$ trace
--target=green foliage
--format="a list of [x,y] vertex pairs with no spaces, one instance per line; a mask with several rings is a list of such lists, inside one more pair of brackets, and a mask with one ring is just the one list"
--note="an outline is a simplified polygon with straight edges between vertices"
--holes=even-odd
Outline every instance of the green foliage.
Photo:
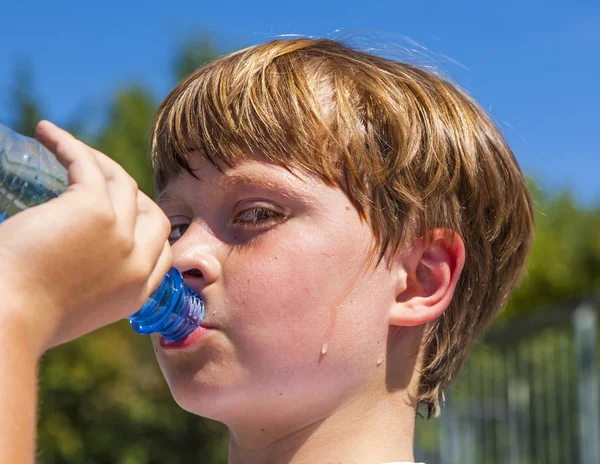
[[181,52],[176,57],[174,61],[174,73],[177,81],[184,79],[198,68],[208,63],[217,59],[221,54],[211,36],[205,33],[202,33],[195,36],[185,42]]
[[526,274],[520,286],[514,293],[506,309],[504,317],[513,317],[529,313],[549,304],[572,298],[595,294],[600,290],[600,207],[580,207],[568,191],[553,195],[544,195],[535,184],[531,182],[530,187],[534,197],[536,206],[535,217],[535,240]]
[[33,137],[37,123],[42,119],[39,101],[35,92],[33,79],[32,66],[29,61],[21,61],[17,66],[14,73],[13,82],[11,92],[12,108],[14,112],[13,118],[9,123],[12,129],[26,136]]
[[98,150],[109,155],[122,166],[137,180],[139,188],[151,198],[154,193],[151,167],[148,155],[149,138],[152,122],[157,106],[153,97],[149,92],[139,87],[131,87],[120,91],[116,94],[110,107],[107,122],[95,145]]

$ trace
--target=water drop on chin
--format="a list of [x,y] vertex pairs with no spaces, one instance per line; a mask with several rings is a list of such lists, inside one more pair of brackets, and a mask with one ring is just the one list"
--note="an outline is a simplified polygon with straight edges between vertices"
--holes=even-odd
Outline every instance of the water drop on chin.
[[382,359],[384,358],[378,358],[376,362],[377,367],[378,366],[382,365],[384,360]]
[[328,342],[327,342],[323,344],[321,350],[321,355],[323,355],[323,356],[328,352],[329,346]]

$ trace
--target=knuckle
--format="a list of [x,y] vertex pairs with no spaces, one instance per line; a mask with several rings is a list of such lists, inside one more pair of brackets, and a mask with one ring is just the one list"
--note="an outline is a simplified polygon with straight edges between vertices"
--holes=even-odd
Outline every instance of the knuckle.
[[160,224],[162,234],[165,238],[165,241],[170,235],[172,226],[170,221],[167,216],[161,213],[161,217]]
[[107,179],[114,182],[119,184],[125,189],[134,192],[138,191],[138,185],[134,178],[124,169],[117,165],[112,169],[108,171],[107,175]]
[[71,134],[70,135],[70,140],[74,143],[78,145],[78,147],[84,151],[89,155],[90,147],[82,141]]
[[141,259],[136,265],[132,273],[132,281],[138,284],[141,284],[146,282],[151,274],[153,267],[147,263],[144,263]]
[[73,137],[72,138],[71,143],[73,143],[78,149],[81,154],[86,157],[87,160],[93,163],[97,163],[91,151],[91,148],[83,142]]
[[134,249],[134,241],[133,237],[129,234],[124,233],[120,235],[117,239],[117,246],[120,251],[122,256],[125,257],[130,256]]
[[101,217],[101,220],[105,222],[107,225],[112,227],[116,225],[117,221],[117,217],[115,211],[111,208],[106,208],[103,213]]
[[114,232],[116,224],[116,219],[111,218],[110,213],[102,213],[100,214],[96,214],[93,218],[94,220],[92,224],[99,233],[104,235],[105,239],[110,242],[114,242]]
[[166,239],[170,235],[172,226],[170,221],[168,217],[160,207],[149,199],[148,206],[148,213],[152,219],[153,223],[156,225],[157,229],[160,233]]
[[130,175],[124,168],[114,162],[113,164],[110,164],[111,169],[110,169],[114,177],[127,186],[131,186],[134,181]]
[[152,200],[145,195],[141,190],[137,190],[137,199],[139,206],[145,210],[151,210],[151,209],[155,204]]
[[117,222],[117,217],[115,212],[112,208],[101,205],[103,206],[98,205],[93,212],[93,216],[96,223],[99,227],[106,228],[111,228],[115,226]]
[[166,246],[164,251],[165,257],[162,270],[164,274],[166,274],[173,264],[173,254],[172,249],[170,246]]
[[64,153],[68,150],[67,145],[69,144],[64,142],[66,141],[62,138],[61,138],[56,141],[56,143],[54,149],[57,153]]
[[133,270],[132,269],[131,276],[132,282],[140,284],[146,281],[148,277],[149,273],[147,272],[146,267],[141,265],[138,263]]

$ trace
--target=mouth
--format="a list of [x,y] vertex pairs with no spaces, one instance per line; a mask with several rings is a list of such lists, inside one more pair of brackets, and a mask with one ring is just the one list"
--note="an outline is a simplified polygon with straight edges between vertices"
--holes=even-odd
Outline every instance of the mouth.
[[160,338],[160,345],[163,350],[182,350],[187,349],[199,343],[204,338],[217,330],[215,327],[203,324],[201,326],[185,337],[172,341],[163,337]]

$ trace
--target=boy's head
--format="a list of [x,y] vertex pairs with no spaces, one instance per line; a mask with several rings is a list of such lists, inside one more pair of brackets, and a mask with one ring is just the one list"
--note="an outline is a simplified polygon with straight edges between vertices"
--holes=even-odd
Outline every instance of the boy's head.
[[[385,339],[388,351],[387,377],[398,377],[395,371],[418,370],[414,394],[436,414],[441,390],[456,376],[475,338],[497,316],[523,271],[533,235],[532,206],[524,178],[501,134],[481,108],[456,86],[430,72],[408,65],[354,50],[332,40],[297,39],[268,42],[227,56],[196,71],[175,88],[159,109],[153,130],[152,155],[157,191],[184,197],[167,215],[187,218],[188,231],[200,217],[196,242],[213,241],[214,249],[205,252],[214,263],[198,274],[204,281],[191,281],[204,295],[210,316],[211,303],[225,313],[228,307],[246,303],[220,290],[211,294],[208,288],[221,272],[223,285],[234,285],[225,273],[226,265],[260,240],[267,241],[270,228],[257,230],[238,247],[239,236],[223,227],[210,203],[227,210],[229,202],[212,181],[249,161],[258,161],[292,189],[322,193],[324,213],[340,215],[350,206],[370,235],[347,236],[327,236],[349,226],[342,220],[312,231],[286,232],[298,250],[297,281],[271,283],[253,275],[252,263],[245,269],[249,287],[262,285],[266,292],[284,294],[305,283],[302,272],[331,264],[318,286],[305,285],[306,305],[321,305],[326,323],[312,327],[324,341],[323,351],[335,350],[336,321],[361,324],[363,337],[376,337],[366,322],[377,323],[369,313],[388,314],[393,331],[405,325],[419,355],[415,365],[389,365],[389,351],[405,331]],[[185,270],[198,269],[190,255],[200,252],[182,238],[174,257]],[[305,336],[284,325],[285,319],[297,320],[302,308],[279,307],[277,312],[286,338]],[[170,351],[160,359],[168,379],[175,391],[174,371],[181,372],[182,360]],[[300,257],[302,236],[314,241],[321,236],[324,245],[308,264]],[[249,224],[271,218],[274,228],[281,219],[254,207]],[[424,302],[437,307],[422,317],[405,316]],[[262,259],[277,260],[278,249],[261,248]],[[268,336],[258,328],[247,335],[257,343]],[[399,318],[383,306],[404,305]],[[281,375],[292,377],[293,364],[283,364]],[[205,356],[192,377],[212,363]],[[218,321],[236,330],[232,319],[224,316]],[[396,277],[387,289],[383,272]],[[236,174],[226,188],[244,182]],[[352,256],[362,257],[365,265],[352,263]],[[384,293],[396,292],[395,300],[388,302]],[[227,350],[221,346],[213,355],[217,359]],[[259,194],[236,194],[245,201]],[[329,261],[328,250],[343,261]],[[303,215],[292,216],[298,229]],[[320,290],[325,295],[319,300],[310,300]],[[348,271],[350,288],[340,275]],[[320,365],[328,356],[309,360]],[[280,194],[291,202],[294,192]],[[178,399],[192,409],[189,398]],[[356,316],[346,316],[353,304]],[[200,229],[211,232],[202,240]],[[417,258],[411,271],[411,252]],[[217,369],[201,375],[219,375]],[[368,272],[378,276],[369,281]]]

